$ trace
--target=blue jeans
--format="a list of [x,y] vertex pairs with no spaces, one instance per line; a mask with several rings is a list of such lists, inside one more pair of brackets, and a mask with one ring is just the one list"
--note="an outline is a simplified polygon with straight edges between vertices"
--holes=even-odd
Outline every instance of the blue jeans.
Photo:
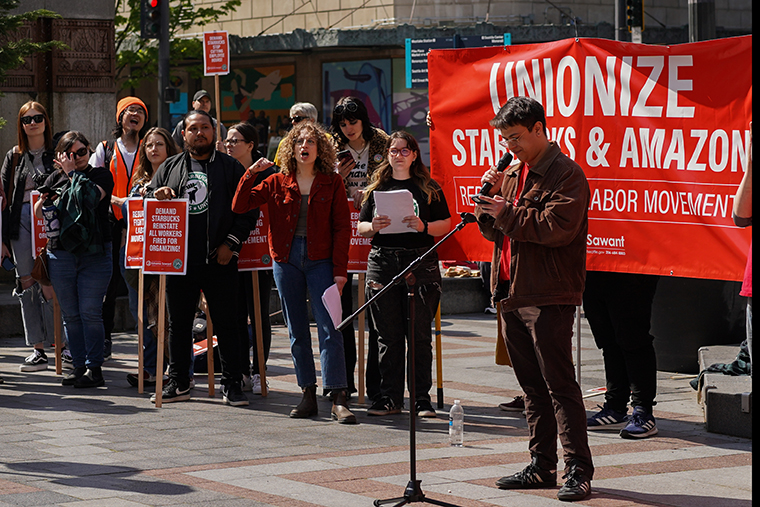
[[[144,318],[143,323],[143,368],[152,375],[156,375],[157,351],[157,341]],[[136,323],[138,319],[138,291],[125,279],[125,283],[128,291],[129,309]],[[119,255],[120,258],[119,263],[120,272],[123,278],[126,270],[125,265],[125,257],[126,245],[120,246]],[[145,316],[147,310],[144,303],[143,314]]]
[[49,264],[50,278],[59,301],[64,323],[64,328],[75,368],[85,366],[89,368],[100,367],[103,362],[105,332],[103,324],[102,311],[103,302],[112,273],[111,242],[104,243],[104,252],[100,254],[85,254],[77,256],[64,250],[50,250],[49,255]]
[[335,329],[330,316],[322,301],[321,296],[328,287],[334,283],[332,259],[308,260],[306,238],[297,236],[294,238],[287,263],[274,262],[273,272],[280,297],[285,321],[289,331],[291,349],[298,385],[302,388],[316,385],[316,374],[312,348],[307,305],[307,290],[311,303],[311,307],[317,326],[320,351],[321,370],[324,389],[338,390],[347,388],[345,359],[342,334]]

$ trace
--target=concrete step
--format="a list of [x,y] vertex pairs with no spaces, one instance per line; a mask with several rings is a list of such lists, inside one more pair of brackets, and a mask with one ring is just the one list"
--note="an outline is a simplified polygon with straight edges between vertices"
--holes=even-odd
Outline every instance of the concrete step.
[[[700,402],[703,406],[707,431],[722,434],[747,438],[752,438],[752,378],[748,376],[732,376],[719,373],[706,373],[702,382]],[[700,372],[715,363],[732,363],[739,352],[739,344],[730,346],[725,345],[701,347],[698,352]]]
[[[489,297],[482,284],[481,279],[476,277],[460,278],[453,278],[443,277],[443,291],[441,301],[441,313],[445,315],[483,312],[485,308],[489,303]],[[23,326],[20,305],[18,298],[12,296],[13,283],[0,283],[0,337],[23,336]],[[114,322],[114,332],[132,332],[135,328],[135,322],[128,309],[128,297],[117,298]],[[272,323],[283,323],[279,298],[276,288],[274,288],[270,300],[270,313]],[[352,284],[354,312],[358,307],[358,276],[354,276]]]

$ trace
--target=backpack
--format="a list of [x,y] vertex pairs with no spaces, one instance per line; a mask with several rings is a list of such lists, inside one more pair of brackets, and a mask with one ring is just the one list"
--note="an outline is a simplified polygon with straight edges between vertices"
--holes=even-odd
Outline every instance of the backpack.
[[59,211],[59,218],[61,226],[59,240],[62,247],[67,251],[75,255],[80,255],[84,253],[103,253],[103,248],[100,231],[96,216],[96,209],[100,201],[100,193],[96,185],[90,184],[90,179],[75,170],[68,187],[63,190],[56,204]]

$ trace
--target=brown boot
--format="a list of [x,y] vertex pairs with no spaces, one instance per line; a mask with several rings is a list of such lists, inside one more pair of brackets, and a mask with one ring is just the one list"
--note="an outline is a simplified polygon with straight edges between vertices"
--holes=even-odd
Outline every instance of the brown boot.
[[331,411],[331,416],[333,420],[337,420],[339,423],[346,424],[356,424],[357,422],[355,415],[348,409],[348,406],[346,390],[341,390],[337,391],[332,391],[333,397],[333,405]]
[[303,389],[303,398],[296,408],[291,411],[289,415],[292,418],[307,418],[318,414],[318,408],[316,394],[317,387],[315,386],[309,386]]

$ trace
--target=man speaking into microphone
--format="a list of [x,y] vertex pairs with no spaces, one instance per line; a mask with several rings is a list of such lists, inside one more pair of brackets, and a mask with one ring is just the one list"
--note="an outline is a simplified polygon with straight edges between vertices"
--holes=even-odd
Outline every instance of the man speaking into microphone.
[[548,139],[544,108],[540,103],[528,97],[513,97],[507,101],[489,124],[500,130],[504,144],[520,162],[501,172],[493,167],[482,176],[482,183],[492,185],[481,197],[475,210],[481,234],[494,243],[491,284],[493,289],[502,280],[511,280],[507,296],[501,300],[502,317],[506,325],[507,347],[517,379],[525,395],[525,409],[530,435],[531,462],[524,470],[497,480],[497,486],[503,489],[554,488],[557,482],[557,438],[559,434],[564,456],[564,484],[558,492],[558,500],[579,501],[590,495],[594,469],[587,436],[586,417],[581,391],[574,374],[571,339],[576,305],[581,305],[586,273],[586,238],[588,223],[589,185],[581,168]]

